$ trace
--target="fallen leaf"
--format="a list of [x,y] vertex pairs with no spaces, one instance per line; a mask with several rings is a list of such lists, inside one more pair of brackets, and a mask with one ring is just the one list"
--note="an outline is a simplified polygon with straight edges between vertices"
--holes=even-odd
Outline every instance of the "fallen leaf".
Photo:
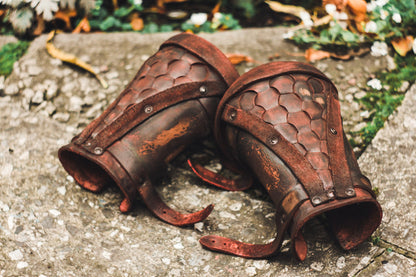
[[359,23],[365,21],[366,17],[367,9],[367,4],[365,0],[348,0],[346,6],[347,6],[349,10],[354,16],[353,20],[357,23]]
[[37,24],[36,28],[33,31],[33,35],[38,36],[42,34],[45,28],[45,25],[43,17],[39,15],[37,15]]
[[249,56],[243,54],[233,53],[228,53],[230,54],[226,54],[226,56],[230,61],[233,65],[237,65],[244,62],[254,62],[254,60]]
[[329,24],[333,18],[332,15],[327,15],[325,16],[324,16],[318,19],[314,20],[314,22],[313,26],[316,27],[323,25]]
[[68,30],[72,29],[71,22],[70,23],[71,18],[76,16],[77,14],[76,10],[69,9],[65,9],[63,10],[58,10],[55,14],[54,18],[57,19],[62,20],[65,24],[65,29]]
[[399,55],[404,56],[412,49],[414,40],[413,36],[406,36],[408,37],[397,38],[391,41],[393,47]]
[[307,61],[312,62],[328,58],[332,57],[331,56],[331,54],[329,52],[321,50],[317,50],[312,48],[310,48],[305,51],[305,57]]
[[304,13],[308,13],[303,7],[292,5],[288,5],[282,4],[276,1],[265,1],[273,11],[290,14],[295,16],[299,18],[301,18],[301,14]]
[[119,8],[118,5],[118,0],[112,0],[112,2],[114,10],[117,10]]
[[52,41],[54,37],[57,32],[55,31],[51,31],[48,36],[47,38],[46,45],[47,52],[53,57],[59,59],[63,61],[77,66],[89,72],[95,76],[99,81],[104,88],[108,88],[108,84],[107,83],[99,74],[95,72],[91,65],[88,64],[78,58],[74,55],[69,53],[67,53],[57,48],[53,45]]
[[138,31],[142,30],[144,27],[143,19],[137,16],[138,17],[135,17],[131,20],[130,25],[131,25],[133,30]]
[[220,9],[222,2],[223,1],[219,0],[218,2],[211,11],[211,18],[216,12],[217,14],[220,10]]
[[165,8],[165,4],[168,3],[176,3],[185,2],[189,0],[157,0],[157,7],[164,9]]
[[82,31],[87,32],[87,33],[91,31],[91,28],[88,20],[87,17],[84,17],[79,23],[76,27],[72,32],[73,33],[80,33]]

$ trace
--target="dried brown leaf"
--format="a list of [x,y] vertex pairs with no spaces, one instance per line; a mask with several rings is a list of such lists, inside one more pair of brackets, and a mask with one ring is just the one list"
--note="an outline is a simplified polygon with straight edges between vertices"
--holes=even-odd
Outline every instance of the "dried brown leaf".
[[237,65],[244,62],[254,62],[254,59],[253,59],[249,56],[243,54],[233,53],[229,53],[225,55],[230,61],[233,65]]
[[79,23],[75,29],[74,29],[72,33],[80,33],[82,31],[87,32],[87,33],[91,31],[91,28],[88,20],[87,17],[84,17]]
[[347,8],[348,6],[350,12],[352,13],[354,17],[353,19],[357,24],[366,20],[367,6],[367,4],[365,0],[348,0],[347,3]]
[[314,48],[310,48],[305,51],[305,57],[307,61],[312,62],[324,59],[329,58],[331,57],[331,53],[326,51],[313,49]]
[[76,16],[77,14],[76,10],[70,9],[64,9],[62,10],[58,10],[55,14],[54,18],[57,19],[62,20],[65,24],[65,29],[68,30],[72,29],[70,19],[71,21],[71,18]]
[[399,55],[403,56],[407,56],[406,55],[412,48],[414,40],[413,36],[406,36],[408,37],[399,38],[392,40],[392,45],[393,47]]
[[39,15],[37,15],[37,25],[36,27],[33,31],[33,35],[38,36],[42,34],[45,28],[45,24],[44,21],[43,16]]
[[307,14],[307,12],[303,7],[292,5],[288,5],[282,4],[276,1],[265,1],[273,11],[290,14],[295,16],[299,18],[301,18],[301,13],[306,12]]
[[132,21],[131,19],[130,25],[131,25],[133,30],[138,31],[142,30],[144,28],[144,24],[143,19],[137,16],[137,17],[132,18]]
[[67,53],[57,48],[53,45],[52,41],[56,33],[57,32],[53,31],[49,33],[46,43],[46,48],[48,53],[53,57],[61,60],[61,61],[69,63],[79,67],[89,72],[95,76],[99,81],[104,88],[108,88],[108,84],[107,83],[99,74],[95,72],[91,65],[88,64],[78,58],[74,55],[69,53]]

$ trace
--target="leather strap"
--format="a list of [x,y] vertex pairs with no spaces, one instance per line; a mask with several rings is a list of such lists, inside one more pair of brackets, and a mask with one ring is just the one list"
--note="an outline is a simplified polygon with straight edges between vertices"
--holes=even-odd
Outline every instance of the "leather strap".
[[249,175],[244,174],[244,175],[235,180],[229,179],[208,169],[198,164],[193,163],[189,158],[188,160],[188,164],[192,170],[199,178],[208,183],[215,186],[226,190],[233,191],[242,191],[247,189],[251,187],[253,182],[253,178]]
[[169,207],[163,202],[151,183],[150,180],[146,180],[143,185],[138,188],[138,191],[147,207],[158,217],[164,221],[176,226],[183,226],[193,224],[203,220],[210,214],[214,207],[214,205],[209,205],[204,209],[200,211],[194,213],[186,214],[182,214],[174,210]]

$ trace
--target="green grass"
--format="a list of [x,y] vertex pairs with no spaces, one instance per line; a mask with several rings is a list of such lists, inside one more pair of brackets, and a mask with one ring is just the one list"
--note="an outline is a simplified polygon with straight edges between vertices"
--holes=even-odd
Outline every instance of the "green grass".
[[0,50],[0,76],[2,75],[7,76],[12,72],[13,68],[13,64],[23,56],[26,52],[30,44],[29,42],[25,41],[20,41],[16,43],[9,43],[4,45]]
[[406,57],[402,57],[397,54],[395,56],[395,61],[397,66],[395,70],[387,72],[378,73],[377,78],[381,80],[384,88],[380,91],[369,91],[366,96],[358,101],[360,104],[364,105],[371,114],[369,121],[365,127],[358,132],[358,134],[362,139],[362,145],[357,145],[354,141],[350,141],[353,146],[358,146],[363,150],[368,146],[379,130],[383,127],[385,122],[401,103],[404,98],[404,92],[399,90],[405,80],[410,83],[410,85],[416,81],[416,58],[413,53],[409,53]]

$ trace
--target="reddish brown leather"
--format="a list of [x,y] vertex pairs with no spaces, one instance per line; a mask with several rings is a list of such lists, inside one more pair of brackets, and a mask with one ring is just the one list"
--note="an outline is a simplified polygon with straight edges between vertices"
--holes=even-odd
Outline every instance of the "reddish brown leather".
[[220,50],[205,40],[195,35],[183,33],[171,38],[161,45],[160,50],[144,63],[134,78],[114,102],[96,119],[68,144],[59,150],[59,157],[62,164],[81,186],[92,191],[99,191],[107,184],[116,184],[125,196],[119,210],[125,212],[130,210],[139,194],[147,206],[160,218],[174,225],[187,225],[203,219],[211,212],[212,205],[200,212],[188,215],[183,215],[168,208],[157,195],[152,185],[163,172],[165,165],[189,144],[208,135],[211,129],[216,107],[220,98],[231,83],[237,78],[238,74],[233,66]]
[[232,159],[243,166],[249,167],[268,192],[276,207],[277,236],[274,242],[266,245],[253,245],[215,236],[208,236],[201,239],[201,243],[208,248],[245,257],[258,258],[272,255],[279,249],[285,231],[290,231],[293,247],[298,258],[302,260],[306,257],[306,245],[301,232],[302,226],[313,217],[326,213],[329,222],[342,248],[349,249],[364,241],[380,224],[382,211],[372,191],[370,182],[360,171],[354,155],[343,131],[337,90],[333,84],[326,76],[311,65],[294,62],[276,62],[260,66],[241,76],[226,92],[219,105],[216,116],[215,136],[222,150]]

